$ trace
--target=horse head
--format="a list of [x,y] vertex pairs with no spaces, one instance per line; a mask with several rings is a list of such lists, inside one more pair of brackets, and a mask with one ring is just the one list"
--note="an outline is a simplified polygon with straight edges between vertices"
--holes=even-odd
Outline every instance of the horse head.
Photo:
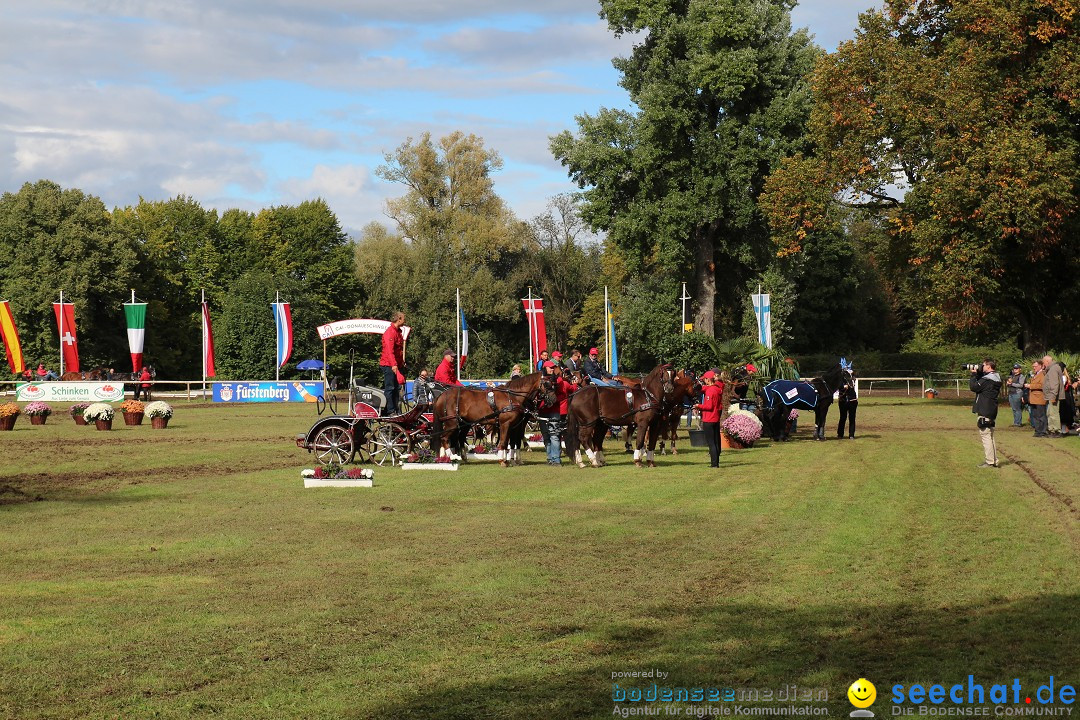
[[555,389],[556,379],[555,375],[542,374],[540,379],[539,386],[539,392],[544,405],[551,406],[557,404],[557,398]]

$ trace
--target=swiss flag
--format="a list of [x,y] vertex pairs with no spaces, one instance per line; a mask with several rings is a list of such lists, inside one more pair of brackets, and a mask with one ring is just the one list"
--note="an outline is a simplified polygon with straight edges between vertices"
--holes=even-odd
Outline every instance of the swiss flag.
[[53,303],[54,310],[57,320],[64,367],[65,372],[80,372],[77,342],[74,307],[73,303]]

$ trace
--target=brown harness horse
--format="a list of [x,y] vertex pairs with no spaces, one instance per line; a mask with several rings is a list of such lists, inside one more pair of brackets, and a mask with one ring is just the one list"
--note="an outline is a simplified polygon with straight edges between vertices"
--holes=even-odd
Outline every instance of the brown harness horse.
[[[670,395],[665,395],[661,409],[659,425],[659,436],[660,452],[664,455],[666,443],[670,439],[672,454],[677,454],[676,444],[678,427],[684,411],[683,401],[688,395],[695,396],[701,394],[701,387],[700,382],[694,374],[680,369],[674,376],[674,389]],[[632,425],[628,430],[625,442],[626,453],[631,453],[631,441],[635,433],[635,429]],[[623,381],[634,386],[640,386],[640,380],[623,378]]]
[[109,380],[112,373],[111,368],[98,367],[89,371],[77,372],[66,372],[60,378],[61,381],[102,381]]
[[568,401],[567,454],[578,463],[579,467],[586,467],[580,453],[583,447],[594,468],[605,464],[603,453],[603,440],[610,426],[631,426],[637,428],[637,443],[633,460],[638,467],[642,467],[642,448],[647,438],[649,445],[646,456],[649,467],[655,467],[653,455],[658,434],[658,424],[665,397],[674,391],[674,373],[670,365],[662,364],[653,369],[642,381],[640,387],[613,387],[592,385],[574,394]]
[[[438,439],[441,456],[451,451],[451,436],[455,437],[464,426],[483,424],[497,424],[499,429],[499,457],[501,466],[508,467],[507,450],[511,434],[511,428],[524,419],[526,413],[534,410],[538,395],[552,393],[553,389],[549,380],[539,373],[532,373],[490,390],[454,386],[440,394],[434,404],[434,419],[431,433],[432,443]],[[455,443],[455,450],[462,450],[459,443]]]

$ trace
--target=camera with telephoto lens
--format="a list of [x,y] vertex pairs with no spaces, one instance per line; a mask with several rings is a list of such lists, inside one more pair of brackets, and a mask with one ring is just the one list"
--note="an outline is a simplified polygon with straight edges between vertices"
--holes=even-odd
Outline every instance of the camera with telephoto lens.
[[977,363],[973,364],[967,364],[962,367],[972,373],[980,372],[982,368],[982,363]]

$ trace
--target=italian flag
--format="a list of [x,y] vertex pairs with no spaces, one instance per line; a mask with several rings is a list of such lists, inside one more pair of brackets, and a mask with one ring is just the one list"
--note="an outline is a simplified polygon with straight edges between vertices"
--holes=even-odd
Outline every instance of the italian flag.
[[146,303],[125,303],[124,306],[127,324],[127,333],[133,369],[133,372],[139,372],[143,366],[143,356],[145,333]]

